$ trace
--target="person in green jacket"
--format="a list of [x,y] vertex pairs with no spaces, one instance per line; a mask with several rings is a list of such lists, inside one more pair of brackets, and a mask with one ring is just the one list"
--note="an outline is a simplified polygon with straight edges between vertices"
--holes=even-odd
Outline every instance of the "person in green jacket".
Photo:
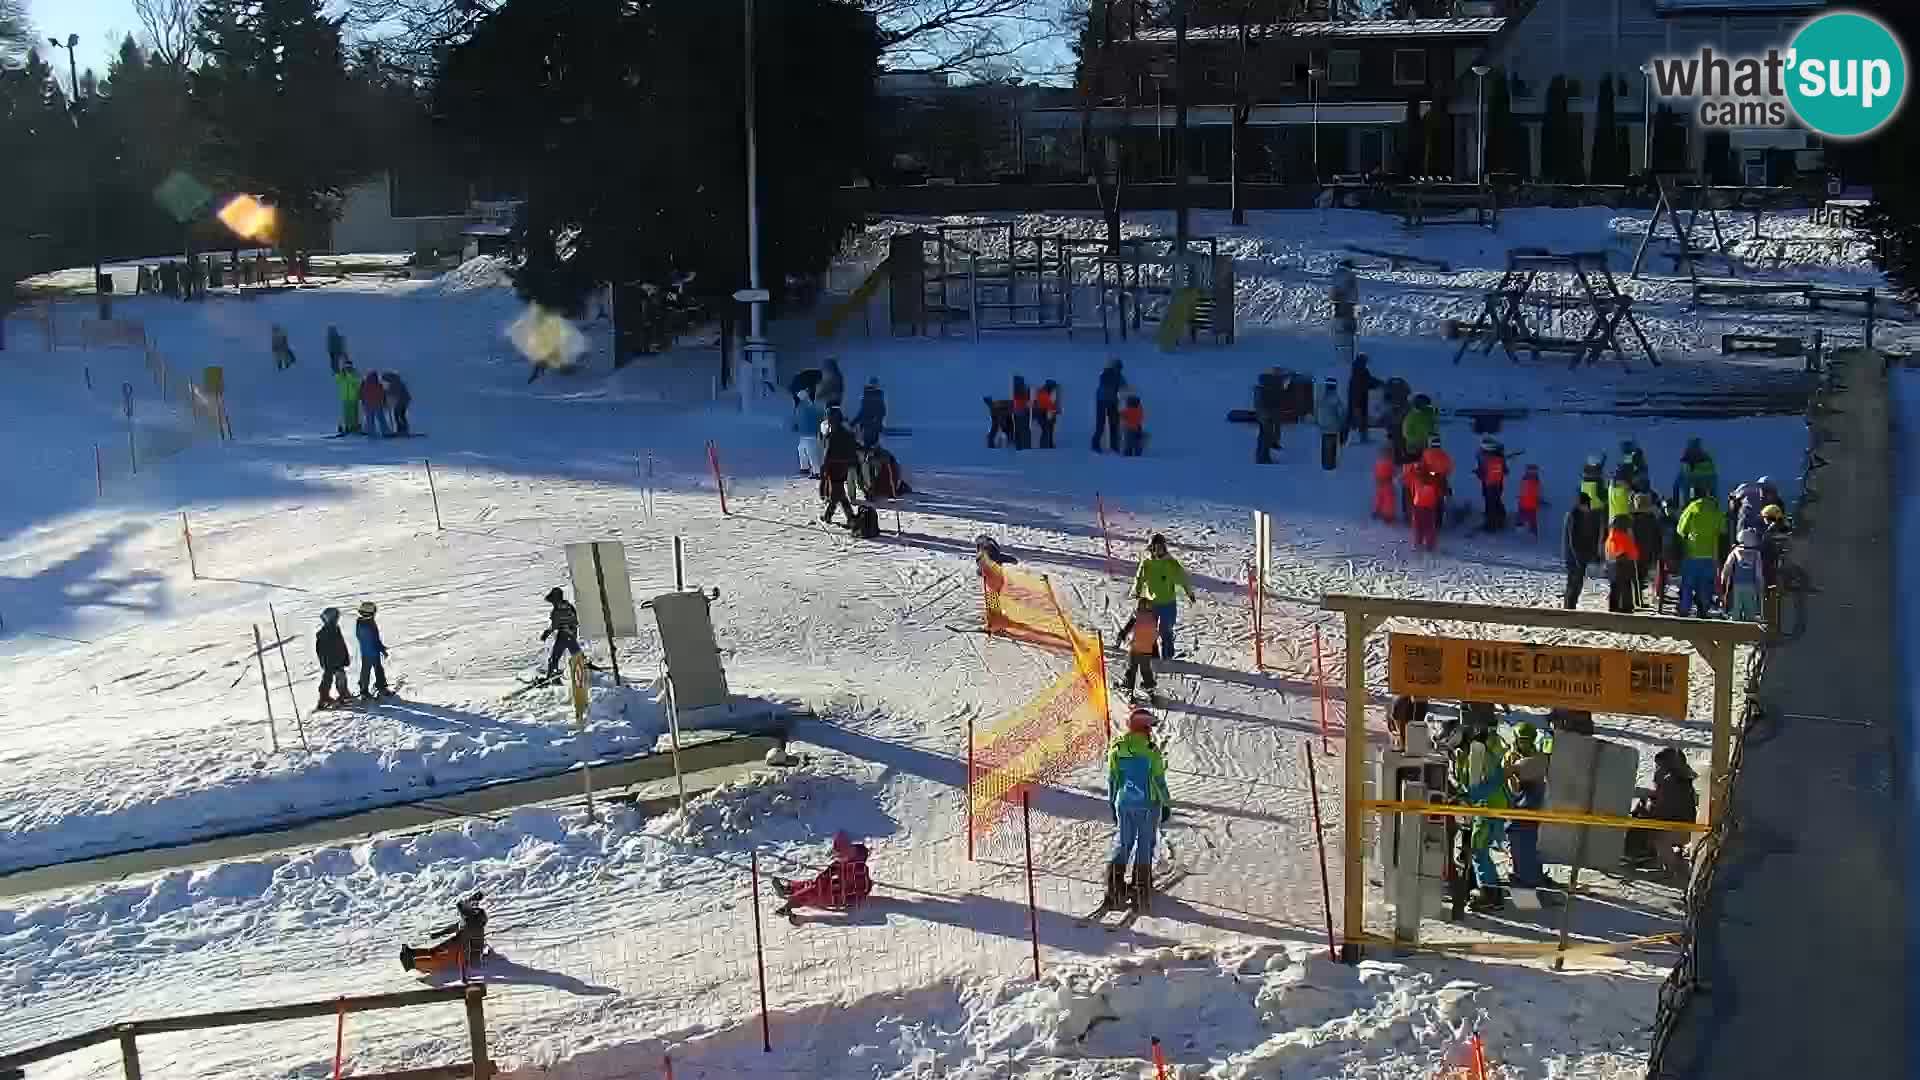
[[1618,517],[1631,517],[1635,471],[1628,461],[1623,460],[1618,465],[1607,491],[1607,518],[1609,522]]
[[1156,533],[1150,539],[1147,558],[1139,564],[1134,581],[1133,596],[1146,599],[1152,604],[1158,621],[1160,640],[1160,659],[1171,659],[1174,655],[1174,624],[1177,614],[1177,591],[1184,589],[1190,602],[1197,600],[1182,564],[1170,556],[1165,535]]
[[1410,409],[1402,423],[1403,444],[1410,455],[1417,457],[1428,444],[1437,427],[1437,412],[1428,396],[1423,394],[1414,396]]
[[338,429],[340,434],[360,433],[361,429],[359,400],[360,394],[360,380],[350,361],[343,361],[340,370],[333,376],[341,406],[341,422]]
[[1135,708],[1129,717],[1127,733],[1113,742],[1108,756],[1108,796],[1118,835],[1110,856],[1102,910],[1122,907],[1122,895],[1127,893],[1126,867],[1133,866],[1133,887],[1125,903],[1145,915],[1151,888],[1152,862],[1159,826],[1171,813],[1165,758],[1150,738],[1155,716],[1146,708]]
[[1697,608],[1699,618],[1706,618],[1714,591],[1719,550],[1726,526],[1725,515],[1706,487],[1695,487],[1692,499],[1681,512],[1675,527],[1682,547],[1678,607],[1676,614],[1685,617]]

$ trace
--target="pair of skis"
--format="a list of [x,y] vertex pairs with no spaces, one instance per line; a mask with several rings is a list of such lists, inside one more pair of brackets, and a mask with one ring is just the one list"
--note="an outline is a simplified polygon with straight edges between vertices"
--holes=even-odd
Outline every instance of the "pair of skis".
[[[1103,900],[1101,905],[1085,915],[1075,920],[1076,927],[1085,928],[1098,925],[1108,932],[1118,932],[1131,926],[1142,912],[1131,901],[1122,903],[1108,903]],[[1163,894],[1180,883],[1188,876],[1185,870],[1175,869],[1163,879],[1154,883],[1151,890],[1156,894]]]

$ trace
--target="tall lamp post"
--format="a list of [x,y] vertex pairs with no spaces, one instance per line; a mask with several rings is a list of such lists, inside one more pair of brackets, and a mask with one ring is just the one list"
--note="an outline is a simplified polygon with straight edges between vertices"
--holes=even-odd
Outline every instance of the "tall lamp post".
[[1166,151],[1164,137],[1164,115],[1162,101],[1162,93],[1164,82],[1168,76],[1165,72],[1153,72],[1148,76],[1155,82],[1156,132],[1156,178],[1167,175]]
[[1485,100],[1485,77],[1492,71],[1489,65],[1477,64],[1472,66],[1471,70],[1477,77],[1476,131],[1477,135],[1476,177],[1482,185],[1486,185],[1486,152],[1487,146]]
[[[111,301],[109,296],[101,290],[102,272],[99,244],[98,186],[97,170],[89,167],[90,193],[90,239],[93,252],[93,270],[98,316],[103,321],[111,317]],[[79,130],[81,107],[75,50],[80,40],[80,35],[70,34],[64,42],[57,38],[49,37],[49,44],[57,50],[65,47],[69,57],[71,96],[69,105],[74,127]]]
[[1316,65],[1308,67],[1309,89],[1313,107],[1312,120],[1312,158],[1315,183],[1318,184],[1321,180],[1319,129],[1319,114],[1317,88],[1320,81],[1326,74],[1326,68]]
[[1650,174],[1653,169],[1652,153],[1653,149],[1653,130],[1651,120],[1651,65],[1643,63],[1639,69],[1643,76],[1643,168]]

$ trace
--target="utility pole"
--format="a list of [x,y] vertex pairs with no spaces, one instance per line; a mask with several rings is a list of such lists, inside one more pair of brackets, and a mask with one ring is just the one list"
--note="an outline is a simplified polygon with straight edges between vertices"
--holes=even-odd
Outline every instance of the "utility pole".
[[[111,317],[111,299],[101,290],[102,270],[99,229],[99,190],[97,162],[88,161],[90,246],[93,254],[93,270],[98,318],[104,321]],[[80,116],[82,109],[75,51],[80,38],[78,34],[70,34],[65,42],[57,38],[49,38],[49,43],[56,49],[65,48],[69,55],[71,98],[69,105],[73,125],[77,133],[80,129]],[[83,138],[82,143],[83,155],[89,148]]]
[[748,288],[735,296],[749,302],[749,332],[744,348],[745,358],[739,377],[742,412],[752,412],[763,385],[773,378],[774,356],[764,334],[765,305],[769,297],[762,284],[758,200],[756,112],[755,0],[744,0],[744,37],[745,137],[749,277]]
[[1187,143],[1188,116],[1187,97],[1184,91],[1184,64],[1187,34],[1188,0],[1173,0],[1175,24],[1175,44],[1173,82],[1176,106],[1175,119],[1175,156],[1176,264],[1183,265],[1187,250],[1189,230]]

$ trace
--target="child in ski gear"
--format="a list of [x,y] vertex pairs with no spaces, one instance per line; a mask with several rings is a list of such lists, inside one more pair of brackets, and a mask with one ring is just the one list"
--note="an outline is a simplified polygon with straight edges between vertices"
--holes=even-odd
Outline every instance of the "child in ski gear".
[[1631,517],[1622,515],[1611,520],[1605,544],[1605,554],[1610,567],[1609,611],[1628,613],[1633,611],[1638,585],[1639,550],[1634,538]]
[[1579,491],[1586,494],[1593,508],[1597,509],[1605,505],[1604,458],[1600,455],[1589,455],[1582,467]]
[[1152,668],[1158,630],[1156,615],[1151,601],[1143,597],[1138,600],[1134,616],[1121,628],[1127,641],[1129,660],[1124,676],[1124,688],[1129,694],[1133,693],[1137,676],[1142,687],[1150,694],[1156,689],[1157,683]]
[[1504,486],[1507,469],[1507,460],[1504,447],[1490,435],[1482,436],[1474,472],[1482,485],[1484,505],[1484,529],[1489,532],[1502,531],[1506,525],[1506,513],[1504,505]]
[[1391,524],[1397,520],[1398,508],[1395,495],[1394,476],[1396,470],[1391,445],[1382,445],[1373,468],[1374,492],[1372,514],[1378,520]]
[[1612,480],[1607,489],[1606,512],[1609,521],[1617,517],[1630,516],[1632,511],[1632,499],[1633,491],[1631,480],[1633,472],[1628,462],[1622,461],[1616,465]]
[[[1515,739],[1503,762],[1511,805],[1518,809],[1543,809],[1545,805],[1548,756],[1540,747],[1538,728],[1531,722],[1522,722],[1515,727]],[[1538,850],[1539,823],[1531,821],[1507,821],[1506,834],[1514,868],[1511,883],[1524,888],[1558,888],[1558,884],[1547,877]]]
[[389,427],[385,410],[386,402],[385,390],[376,371],[369,370],[362,381],[359,390],[360,402],[366,414],[366,434],[389,435]]
[[1533,536],[1538,536],[1538,518],[1542,494],[1542,481],[1537,464],[1528,464],[1524,470],[1517,502],[1517,522],[1519,526],[1526,527]]
[[1428,395],[1420,394],[1412,398],[1411,407],[1400,427],[1406,453],[1416,455],[1428,446],[1437,429],[1437,411]]
[[[271,327],[271,348],[275,363],[276,370],[284,370],[293,366],[295,362],[295,357],[289,343],[287,333],[282,326],[276,324]],[[337,357],[334,366],[337,371]]]
[[827,426],[823,440],[823,467],[821,475],[821,493],[827,505],[821,519],[823,523],[831,523],[835,508],[844,508],[849,527],[857,521],[856,513],[847,492],[847,481],[858,460],[858,444],[852,432],[847,426],[838,406],[829,406],[826,422]]
[[390,370],[381,375],[385,387],[387,403],[392,413],[394,425],[394,435],[407,436],[411,434],[407,415],[411,402],[410,390],[398,374]]
[[1345,429],[1348,417],[1346,408],[1341,398],[1336,380],[1330,377],[1325,380],[1319,400],[1316,405],[1315,416],[1321,433],[1321,463],[1324,471],[1333,471],[1336,466],[1341,433]]
[[987,438],[987,448],[997,448],[1001,439],[1005,438],[1009,446],[1013,446],[1013,429],[1012,406],[1010,399],[996,399],[989,396],[983,396],[983,400],[989,412],[990,426]]
[[976,557],[997,565],[1016,564],[1020,561],[1010,554],[1003,551],[995,539],[985,534],[981,534],[976,537]]
[[1131,395],[1126,400],[1126,404],[1120,411],[1120,418],[1123,431],[1125,456],[1142,456],[1145,441],[1144,428],[1144,410],[1138,395]]
[[1091,447],[1096,452],[1100,451],[1100,443],[1103,432],[1109,433],[1110,449],[1118,453],[1122,448],[1122,441],[1119,409],[1120,395],[1125,382],[1121,359],[1117,356],[1111,356],[1099,378],[1096,389],[1096,422]]
[[1597,512],[1593,510],[1590,495],[1583,490],[1577,494],[1574,506],[1567,513],[1563,527],[1562,546],[1567,578],[1563,598],[1563,607],[1570,610],[1577,606],[1589,564],[1600,560],[1601,530]]
[[1195,602],[1196,598],[1183,565],[1169,554],[1168,543],[1164,535],[1155,533],[1150,539],[1147,558],[1138,565],[1132,595],[1150,601],[1156,616],[1161,645],[1161,659],[1171,659],[1175,655],[1174,628],[1177,616],[1177,592],[1184,589],[1190,602]]
[[[1505,776],[1505,746],[1493,721],[1492,706],[1464,702],[1461,709],[1464,729],[1460,746],[1452,754],[1449,773],[1455,796],[1464,804],[1499,809],[1510,806]],[[1474,817],[1468,838],[1473,878],[1476,885],[1473,907],[1484,912],[1504,907],[1500,881],[1490,852],[1493,844],[1504,836],[1504,820]]]
[[1644,592],[1654,580],[1654,573],[1662,552],[1664,537],[1664,526],[1651,492],[1639,491],[1633,497],[1632,533],[1638,551],[1636,596],[1640,596],[1644,607]]
[[[336,704],[345,704],[353,700],[348,691],[347,670],[351,663],[351,657],[339,624],[340,610],[335,607],[326,607],[321,614],[321,626],[315,637],[316,657],[322,669],[316,710],[324,710]],[[337,696],[330,700],[329,696],[330,686]]]
[[773,890],[786,901],[774,911],[776,915],[791,916],[795,907],[816,907],[839,911],[849,910],[871,895],[873,884],[868,867],[869,851],[865,845],[851,842],[845,831],[838,831],[833,838],[833,857],[828,866],[806,881],[771,879]]
[[1031,449],[1031,428],[1032,402],[1030,390],[1023,376],[1015,374],[1012,379],[1012,391],[1010,399],[1010,413],[1012,429],[1012,445],[1015,450]]
[[1286,414],[1289,388],[1289,376],[1276,366],[1259,375],[1254,388],[1255,417],[1257,422],[1255,464],[1272,464],[1272,451],[1280,447],[1282,425]]
[[863,446],[870,449],[878,444],[883,433],[886,405],[882,389],[877,378],[869,378],[863,393],[859,408],[852,422],[854,429],[858,431]]
[[[1670,746],[1656,753],[1653,795],[1636,799],[1629,816],[1638,818],[1692,823],[1698,818],[1698,794],[1695,786],[1696,774],[1679,749]],[[1678,869],[1685,865],[1684,847],[1694,838],[1690,831],[1678,830],[1664,832],[1642,829],[1627,831],[1625,838],[1625,859],[1631,864],[1644,867],[1666,865]]]
[[400,961],[403,969],[434,973],[462,972],[480,961],[486,952],[485,933],[487,915],[481,905],[485,895],[476,893],[456,904],[459,922],[434,930],[433,934],[443,939],[428,947],[418,949],[405,945],[400,947]]
[[330,370],[337,374],[347,359],[347,350],[342,336],[336,326],[331,325],[327,328],[326,339],[326,348],[330,364]]
[[1626,470],[1629,487],[1634,492],[1650,491],[1648,468],[1644,452],[1633,439],[1624,439],[1620,445],[1620,466]]
[[563,590],[555,586],[544,598],[551,606],[549,627],[540,635],[543,642],[549,637],[554,638],[546,671],[546,679],[557,678],[560,659],[563,654],[580,655],[581,649],[578,640],[578,615],[576,607],[566,600]]
[[1698,437],[1689,438],[1680,460],[1680,465],[1672,485],[1671,502],[1675,505],[1684,505],[1696,490],[1704,490],[1712,497],[1717,498],[1717,471],[1712,459],[1704,449]]
[[1108,759],[1108,797],[1117,828],[1116,841],[1109,860],[1104,907],[1119,907],[1122,895],[1127,893],[1126,872],[1130,862],[1133,869],[1133,885],[1126,905],[1146,914],[1151,887],[1152,862],[1160,824],[1171,812],[1165,759],[1150,737],[1154,716],[1148,709],[1135,708],[1129,716],[1127,733],[1113,742]]
[[1761,535],[1758,529],[1744,528],[1738,533],[1738,544],[1728,556],[1720,571],[1720,585],[1728,617],[1734,620],[1751,621],[1760,618],[1760,600],[1767,590],[1768,580],[1761,553]]
[[821,465],[821,431],[825,418],[825,410],[810,394],[805,397],[795,396],[795,429],[798,434],[797,451],[801,474],[811,478],[819,472]]
[[1415,546],[1434,551],[1437,547],[1437,537],[1444,487],[1441,477],[1422,462],[1415,462],[1406,467],[1413,473],[1412,516],[1413,539]]
[[1357,432],[1358,441],[1368,442],[1370,420],[1369,411],[1369,394],[1382,383],[1370,372],[1368,355],[1357,354],[1351,366],[1347,392],[1347,419],[1348,429]]
[[334,377],[337,395],[341,405],[341,422],[339,426],[339,434],[361,433],[360,412],[360,379],[350,360],[343,360],[339,370]]
[[376,605],[368,600],[359,605],[355,633],[361,656],[361,666],[359,678],[359,691],[362,698],[370,697],[369,689],[370,677],[379,696],[391,695],[382,660],[388,651],[382,640],[375,619]]
[[1676,527],[1682,549],[1681,573],[1677,614],[1684,617],[1697,612],[1698,617],[1707,617],[1714,590],[1715,567],[1727,521],[1716,501],[1706,488],[1696,488],[1692,499],[1681,512]]
[[1055,380],[1047,379],[1035,394],[1033,405],[1033,418],[1039,429],[1039,449],[1055,449],[1055,432],[1061,406],[1060,386]]

